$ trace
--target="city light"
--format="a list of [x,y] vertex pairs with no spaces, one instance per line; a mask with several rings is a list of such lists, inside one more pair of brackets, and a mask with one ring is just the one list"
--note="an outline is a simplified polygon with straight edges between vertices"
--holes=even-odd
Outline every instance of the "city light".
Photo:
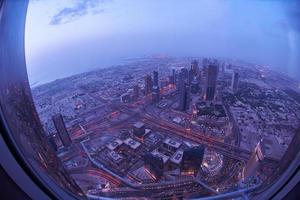
[[[45,140],[44,148],[51,150],[52,154],[36,153],[37,159],[45,169],[50,166],[47,161],[58,159],[51,164],[58,169],[63,169],[66,176],[76,188],[75,193],[83,194],[92,199],[194,199],[235,194],[233,198],[260,199],[259,195],[275,183],[289,166],[299,151],[300,97],[300,84],[297,78],[298,69],[286,69],[282,66],[296,65],[296,59],[291,61],[292,49],[287,53],[283,52],[292,45],[285,43],[289,40],[276,40],[275,36],[284,36],[285,32],[278,28],[278,20],[285,19],[284,25],[292,29],[286,18],[276,12],[266,15],[268,9],[281,6],[258,7],[272,2],[250,3],[246,1],[233,6],[215,1],[173,1],[157,3],[159,1],[81,1],[59,8],[65,1],[47,2],[60,9],[51,18],[49,13],[36,21],[48,19],[45,25],[32,24],[33,17],[28,15],[27,26],[31,28],[25,36],[31,39],[25,42],[27,58],[28,73],[31,78],[33,103],[29,107],[34,105],[39,116],[39,126],[35,125],[33,129],[39,129]],[[19,92],[13,83],[4,95]],[[46,80],[48,71],[58,74]],[[29,124],[32,119],[23,119],[24,123]],[[34,0],[33,7],[42,3]],[[30,133],[23,133],[21,140]],[[33,29],[40,33],[35,36]],[[32,42],[34,34],[37,41]],[[259,18],[259,23],[252,21]],[[46,65],[50,70],[43,70]],[[46,3],[39,6],[45,7]]]
[[[75,101],[84,102],[82,109],[87,109],[73,113],[69,110],[53,116],[49,112],[49,119],[54,122],[54,127],[44,126],[50,130],[56,129],[56,134],[52,136],[59,147],[59,151],[64,152],[63,158],[67,170],[85,170],[88,160],[103,171],[101,175],[105,181],[113,183],[111,188],[124,189],[117,182],[124,184],[128,187],[150,195],[151,191],[148,186],[149,183],[152,189],[158,189],[165,190],[171,183],[176,190],[182,187],[182,180],[190,181],[204,179],[208,181],[214,177],[218,177],[225,180],[227,176],[236,176],[240,179],[222,182],[222,188],[216,191],[225,191],[242,182],[255,185],[253,177],[258,178],[259,167],[265,167],[276,166],[283,155],[277,152],[270,156],[266,155],[266,148],[272,150],[274,145],[283,152],[287,148],[284,143],[287,132],[282,135],[278,129],[276,137],[265,133],[264,141],[248,140],[242,140],[248,133],[240,133],[238,127],[250,131],[257,139],[259,135],[259,119],[255,115],[262,115],[268,121],[267,115],[276,115],[266,109],[273,105],[268,99],[260,99],[263,104],[256,108],[250,108],[260,95],[266,93],[272,98],[277,98],[277,103],[283,105],[289,101],[289,107],[281,108],[277,111],[286,117],[287,122],[294,123],[295,117],[287,110],[298,109],[298,105],[288,99],[280,97],[281,88],[276,86],[273,92],[254,85],[245,85],[242,74],[253,74],[253,77],[264,77],[263,71],[236,65],[230,65],[231,70],[236,72],[218,70],[221,62],[215,59],[203,59],[201,68],[198,61],[192,61],[194,68],[179,68],[170,74],[170,69],[166,68],[158,72],[154,70],[151,74],[145,74],[142,62],[132,68],[137,73],[130,76],[136,76],[118,84],[118,77],[113,75],[106,80],[117,83],[120,89],[98,87],[98,92],[94,92],[92,98],[89,93],[76,97]],[[85,154],[81,152],[81,148],[68,148],[79,141],[81,141]],[[160,83],[164,76],[170,76],[169,81],[175,81],[175,84]],[[57,96],[67,96],[75,91],[62,90]],[[80,157],[72,158],[67,154],[88,155],[88,159]],[[172,171],[174,180],[170,183],[164,181]],[[37,105],[42,104],[47,96],[41,96],[40,100],[36,99]],[[258,144],[253,153],[248,147],[253,143]],[[102,192],[116,194],[112,190],[105,187]],[[232,82],[226,86],[219,86],[222,81]],[[220,183],[210,182],[211,186],[219,188]],[[189,189],[197,192],[197,187],[189,185]],[[153,59],[153,67],[161,61]],[[190,76],[199,81],[189,82]],[[134,82],[139,79],[145,82],[138,84]],[[82,137],[78,137],[78,131],[84,133]],[[273,84],[267,78],[265,84]],[[79,120],[68,117],[76,115]],[[223,77],[218,73],[229,73]],[[95,102],[94,97],[103,100]],[[240,100],[232,102],[232,97]],[[72,142],[66,133],[70,133]],[[190,62],[184,58],[182,62]],[[197,149],[204,147],[205,151]],[[83,137],[88,134],[89,139]],[[274,122],[280,125],[281,121]]]

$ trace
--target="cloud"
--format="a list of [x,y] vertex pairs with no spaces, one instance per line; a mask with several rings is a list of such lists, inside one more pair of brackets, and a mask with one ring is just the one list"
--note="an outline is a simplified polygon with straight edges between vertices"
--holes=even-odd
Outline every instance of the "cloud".
[[104,8],[99,8],[99,4],[106,2],[108,0],[80,0],[73,4],[72,6],[63,8],[63,9],[53,16],[50,22],[51,25],[56,25],[68,23],[78,19],[79,18],[88,14],[99,14],[104,12]]

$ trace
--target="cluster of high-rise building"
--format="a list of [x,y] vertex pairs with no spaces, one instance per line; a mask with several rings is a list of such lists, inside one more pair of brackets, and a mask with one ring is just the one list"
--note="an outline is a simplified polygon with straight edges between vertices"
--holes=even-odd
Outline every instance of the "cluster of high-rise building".
[[[204,58],[202,62],[202,68],[199,67],[199,63],[196,59],[192,61],[189,69],[187,68],[182,68],[179,70],[172,69],[171,76],[170,74],[168,84],[176,85],[177,90],[178,94],[178,110],[182,111],[186,111],[190,109],[191,95],[199,94],[199,97],[206,101],[212,101],[215,99],[217,88],[217,81],[219,70],[219,63],[217,60]],[[121,102],[126,103],[137,100],[141,94],[146,95],[150,95],[152,99],[152,103],[158,103],[160,100],[160,94],[159,75],[158,71],[153,71],[153,76],[149,75],[149,74],[144,77],[144,88],[141,89],[138,84],[135,84],[131,92],[124,93],[121,97]],[[58,136],[64,146],[68,147],[72,142],[66,128],[61,114],[58,114],[54,116],[53,115],[52,120],[57,131]],[[234,93],[237,91],[239,82],[239,73],[235,71],[233,74],[232,79],[231,88]],[[58,149],[55,145],[55,138],[48,138],[54,149]],[[223,62],[222,69],[222,73],[225,69],[225,65]]]
[[[282,103],[288,99],[276,91],[264,90],[255,83],[248,83],[248,79],[243,79],[249,72],[237,65],[231,65],[211,59],[203,59],[202,63],[194,59],[187,68],[181,68],[182,62],[176,62],[168,65],[168,69],[156,71],[154,67],[145,72],[136,75],[125,86],[117,82],[116,87],[110,86],[107,91],[114,87],[120,93],[113,99],[115,104],[121,96],[121,102],[126,103],[136,101],[125,109],[126,105],[113,105],[107,112],[109,117],[104,118],[103,122],[95,121],[101,114],[95,115],[95,119],[88,116],[82,120],[76,122],[76,126],[95,123],[98,130],[108,130],[113,133],[113,138],[105,145],[97,146],[99,142],[88,142],[87,149],[96,161],[112,172],[122,177],[128,174],[140,185],[157,182],[158,187],[172,176],[175,184],[184,177],[196,180],[203,178],[219,177],[224,176],[221,184],[230,186],[231,183],[226,182],[226,171],[235,170],[233,184],[239,183],[243,188],[244,183],[255,184],[259,181],[273,182],[273,177],[268,178],[268,174],[264,174],[262,170],[271,172],[279,151],[289,144],[287,139],[276,130],[272,135],[267,133],[266,128],[263,132],[257,131],[261,124],[259,116],[273,123],[271,128],[277,125],[271,112],[278,117],[277,113],[288,120],[290,107],[282,105],[293,105],[293,103]],[[56,152],[58,148],[57,141],[59,140],[64,147],[72,146],[72,140],[68,132],[72,133],[73,142],[80,140],[75,138],[78,129],[70,123],[68,115],[64,111],[65,123],[62,114],[53,115],[51,114],[56,133],[48,136],[49,143]],[[288,164],[295,158],[299,141],[299,134],[294,136],[294,138],[282,159],[283,166],[273,171],[277,174],[282,174]],[[202,135],[217,138],[216,142],[208,143],[221,148],[212,154],[220,156],[207,156],[209,151],[214,151],[209,148],[205,151],[202,141]],[[260,106],[257,112],[249,106],[256,102],[257,95],[263,94],[271,99],[259,99],[260,103],[266,101],[266,106]],[[124,124],[127,128],[128,122],[134,122],[131,130],[119,130],[119,125],[114,130],[114,124]],[[240,157],[238,150],[230,150],[232,145],[248,151],[241,151]],[[238,160],[241,158],[237,165],[232,164],[231,160]],[[155,120],[161,120],[159,124],[155,126]],[[262,132],[264,139],[258,142]],[[71,152],[74,148],[62,148]],[[98,96],[110,103],[104,96]],[[218,141],[224,141],[224,148]],[[158,131],[163,128],[167,133]],[[253,73],[253,77],[257,77],[257,73]],[[170,122],[174,131],[170,130]],[[287,121],[282,127],[287,127]],[[254,132],[260,132],[254,137]],[[198,173],[202,168],[204,173]],[[276,98],[276,105],[272,105]],[[190,62],[185,60],[185,65]],[[211,161],[207,158],[216,159]],[[242,102],[240,97],[246,101]],[[99,95],[95,91],[94,95]]]
[[[164,143],[165,144],[164,148],[171,148],[170,151],[175,151],[177,152],[174,154],[176,158],[177,156],[181,158],[177,163],[179,167],[181,176],[182,175],[189,175],[196,176],[200,170],[204,155],[205,149],[203,146],[196,146],[187,148],[182,151],[181,150],[177,151],[176,151],[176,147],[175,147],[177,143],[172,144],[168,144]],[[157,181],[163,176],[165,167],[165,163],[163,159],[160,155],[156,155],[152,153],[148,153],[144,155],[144,166],[147,172],[149,173],[153,180]],[[171,140],[167,142],[174,142]]]
[[173,69],[172,74],[173,80],[177,80],[176,85],[178,89],[179,95],[179,105],[178,109],[182,111],[187,111],[190,107],[190,95],[204,92],[204,100],[211,101],[215,100],[218,73],[219,69],[219,65],[217,61],[211,60],[205,58],[203,61],[203,66],[201,70],[199,67],[199,62],[196,60],[192,61],[190,69],[182,68],[176,77],[175,71]]
[[[199,62],[196,60],[192,60],[190,68],[182,68],[179,70],[172,69],[171,75],[168,77],[168,81],[161,82],[161,86],[163,82],[165,87],[168,84],[176,85],[179,97],[179,101],[178,110],[182,111],[186,111],[190,108],[191,94],[195,94],[199,93],[204,101],[213,101],[216,99],[217,89],[217,82],[219,71],[219,63],[217,60],[204,58],[202,62],[202,68],[199,67]],[[159,75],[158,71],[153,71],[153,76],[149,75],[149,74],[144,77],[144,82],[143,95],[151,95],[153,103],[158,103],[160,100],[160,92]],[[140,87],[134,84],[132,92],[128,92],[122,95],[121,96],[121,102],[126,103],[137,100],[140,95]],[[234,72],[232,78],[231,87],[234,94],[237,91],[239,82],[239,72]],[[223,74],[225,71],[225,63],[221,65]]]

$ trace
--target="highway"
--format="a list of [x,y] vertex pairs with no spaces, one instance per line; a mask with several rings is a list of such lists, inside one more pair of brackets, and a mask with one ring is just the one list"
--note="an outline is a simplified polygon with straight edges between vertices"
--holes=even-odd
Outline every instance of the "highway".
[[[146,110],[146,105],[144,104],[141,111],[139,112],[134,111],[125,106],[121,106],[113,105],[114,109],[120,113],[122,112],[128,114],[130,117],[124,120],[119,121],[114,123],[113,125],[116,126],[126,123],[130,119],[137,117],[143,121],[149,126],[151,126],[163,131],[176,134],[177,135],[200,144],[204,144],[208,147],[218,152],[223,155],[233,159],[242,161],[246,161],[250,158],[251,152],[249,151],[234,145],[222,142],[212,137],[202,134],[198,131],[191,130],[187,130],[183,127],[174,124],[162,119],[158,119]],[[264,162],[266,162],[269,164],[278,164],[280,161],[267,157]],[[96,126],[97,123],[93,123],[89,124],[89,127]],[[135,108],[139,105],[135,104],[132,104],[131,107]],[[143,100],[147,102],[147,99]]]
[[[204,134],[202,134],[198,131],[189,130],[189,131],[182,127],[169,122],[162,119],[158,119],[149,114],[145,108],[143,113],[139,116],[144,119],[146,123],[164,130],[170,132],[172,132],[182,137],[192,140],[197,143],[204,144],[205,144],[209,147],[223,154],[224,155],[237,160],[242,160],[247,161],[250,157],[251,152],[249,151],[234,145],[222,142],[217,140],[212,137],[207,136]],[[265,162],[272,164],[278,164],[279,162],[278,160],[266,157]]]
[[[192,130],[189,131],[182,127],[174,124],[162,119],[158,119],[146,111],[145,106],[143,110],[139,115],[139,116],[146,124],[164,131],[168,132],[173,133],[182,137],[200,144],[204,144],[222,154],[229,157],[237,160],[246,161],[250,158],[251,152],[242,148],[236,146],[231,144],[225,143],[213,138]],[[270,164],[278,164],[280,161],[270,158],[266,158],[265,161]],[[130,115],[137,114],[137,113],[124,107],[120,110]]]
[[[129,117],[125,119],[117,121],[109,126],[113,129],[119,126],[128,126],[128,120],[132,120],[137,119],[145,122],[146,126],[169,133],[175,134],[179,136],[195,142],[199,144],[203,144],[221,154],[225,156],[236,160],[245,162],[249,159],[251,152],[234,145],[222,142],[212,137],[202,134],[198,131],[190,130],[157,117],[147,111],[148,98],[145,98],[137,103],[126,105],[122,105],[110,104],[113,108],[114,112],[101,119],[91,121],[84,125],[88,130],[88,132],[97,127],[99,122],[101,123],[104,119],[108,120],[113,113],[126,113]],[[170,190],[172,191],[181,190],[187,190],[197,185],[202,188],[201,190],[211,194],[217,194],[214,190],[207,185],[203,184],[198,178],[190,178],[186,180],[159,183],[139,184],[130,183],[129,180],[114,173],[103,165],[92,158],[82,142],[81,141],[82,146],[92,163],[101,170],[88,171],[88,173],[101,176],[113,183],[120,184],[130,187],[111,191],[100,192],[99,195],[110,196],[116,196],[133,195],[142,196],[146,194],[158,193]],[[266,161],[271,164],[278,164],[277,160],[267,158]],[[85,129],[81,125],[82,132],[86,133]]]
[[[190,187],[195,184],[200,184],[207,192],[212,193],[212,192],[211,188],[208,188],[208,186],[204,184],[197,179],[190,177],[185,178],[187,179],[182,179],[179,181],[172,181],[160,183],[137,184],[132,183],[123,177],[121,177],[108,169],[103,165],[92,158],[84,144],[85,141],[82,141],[81,143],[84,150],[88,156],[90,160],[96,167],[100,169],[100,171],[96,170],[90,170],[89,168],[88,172],[94,174],[105,177],[109,180],[111,180],[114,182],[122,183],[131,188],[136,192],[138,192],[142,194],[145,192],[154,192],[161,191],[161,192],[172,189],[177,188],[182,188],[185,186]],[[116,195],[115,191],[113,195]]]

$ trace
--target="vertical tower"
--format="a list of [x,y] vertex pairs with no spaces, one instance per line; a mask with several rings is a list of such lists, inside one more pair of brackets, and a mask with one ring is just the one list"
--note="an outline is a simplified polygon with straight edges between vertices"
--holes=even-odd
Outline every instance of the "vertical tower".
[[203,69],[207,68],[207,66],[209,62],[210,61],[206,58],[205,57],[202,61],[203,72],[207,71]]
[[232,81],[232,90],[234,93],[238,90],[239,78],[239,73],[238,72],[234,72],[233,74]]
[[216,91],[217,76],[218,72],[218,65],[215,63],[211,64],[209,64],[206,69],[207,70],[206,75],[206,84],[205,82],[206,87],[205,96],[205,100],[210,101],[214,100]]
[[188,78],[188,73],[189,75],[188,69],[184,68],[182,68],[180,72],[182,75],[183,80],[186,81]]
[[150,175],[153,179],[157,181],[158,180],[162,177],[163,173],[164,167],[163,159],[161,157],[155,156],[150,153],[148,153],[144,155],[144,165],[146,170]]
[[155,103],[159,102],[160,98],[160,91],[158,81],[158,73],[159,72],[155,71],[153,73],[153,82],[152,95],[152,99],[153,103]]
[[158,81],[158,72],[157,71],[153,71],[153,86],[159,86]]
[[200,168],[202,161],[203,161],[204,153],[205,150],[203,146],[196,146],[184,150],[181,163],[180,169],[180,173],[183,175],[192,175],[196,176]]
[[263,145],[263,141],[261,140],[257,145],[254,150],[251,156],[246,165],[243,169],[242,175],[242,179],[245,181],[247,181],[255,177],[256,173],[260,166],[262,161],[264,160],[265,150]]
[[57,114],[52,117],[53,122],[57,131],[57,133],[59,136],[64,146],[66,147],[70,146],[72,142],[70,137],[65,126],[65,124],[63,120],[63,118],[61,114]]
[[145,78],[145,90],[146,94],[150,94],[151,92],[153,87],[153,83],[152,78],[150,75],[147,75]]
[[222,73],[224,74],[225,73],[226,63],[227,62],[223,62],[222,67]]
[[137,85],[135,85],[133,89],[133,99],[136,100],[139,98],[139,86]]
[[190,98],[190,87],[185,83],[183,75],[185,74],[181,73],[180,72],[179,79],[179,110],[184,111],[185,111],[189,108]]
[[172,75],[171,84],[175,84],[176,82],[176,73],[175,69],[172,69]]
[[191,68],[188,72],[188,85],[191,85],[191,83],[193,80],[195,76],[195,74],[192,68],[191,66]]
[[204,58],[202,61],[203,67],[207,65],[209,61],[207,58]]
[[179,86],[178,90],[179,92],[179,105],[178,109],[183,111],[184,109],[185,111],[184,107],[185,101],[184,103],[185,99],[185,95],[184,97],[185,89],[185,84],[183,75],[182,70],[179,75],[178,86]]
[[55,141],[55,136],[53,135],[49,135],[48,137],[49,143],[53,150],[54,151],[56,152],[57,150],[57,145]]
[[199,90],[199,83],[195,77],[194,79],[191,83],[191,92],[192,94],[196,94]]
[[198,76],[199,70],[199,64],[197,60],[193,60],[191,64],[191,68],[193,72],[193,74],[194,76]]

